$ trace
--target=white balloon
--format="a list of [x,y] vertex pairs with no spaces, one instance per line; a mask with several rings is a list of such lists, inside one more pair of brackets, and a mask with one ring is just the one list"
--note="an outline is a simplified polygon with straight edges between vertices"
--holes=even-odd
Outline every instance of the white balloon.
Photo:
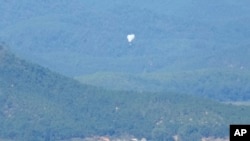
[[128,36],[127,34],[127,39],[130,44],[135,38],[135,34],[129,34]]

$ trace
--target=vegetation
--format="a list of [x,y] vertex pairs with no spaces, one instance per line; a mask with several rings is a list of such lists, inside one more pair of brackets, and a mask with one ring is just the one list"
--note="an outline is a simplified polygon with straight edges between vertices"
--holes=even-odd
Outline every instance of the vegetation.
[[[2,1],[0,7],[0,40],[11,46],[7,49],[0,46],[0,140],[4,139],[22,141],[56,141],[99,136],[110,136],[114,138],[122,136],[133,136],[151,141],[170,141],[176,136],[183,141],[194,141],[202,138],[215,139],[227,138],[229,124],[250,123],[250,110],[249,105],[240,105],[249,99],[250,86],[249,59],[250,50],[249,17],[249,0],[243,0],[235,2],[226,0],[214,1],[199,1],[187,0],[182,2],[170,0],[160,0],[156,2],[149,2],[141,0],[133,1],[121,1],[107,0],[103,1],[95,0],[76,0],[72,1],[62,0],[45,1],[41,0],[34,1],[24,0],[20,1]],[[126,36],[131,33],[135,34],[135,40],[131,43],[127,43]],[[27,62],[17,57],[30,60]],[[240,101],[238,106],[234,101]],[[78,81],[70,78],[75,77]]]
[[232,68],[226,69],[203,69],[192,71],[168,72],[169,71],[161,72],[157,72],[138,74],[117,73],[107,72],[104,73],[102,72],[89,75],[85,75],[75,78],[85,84],[89,84],[110,89],[117,90],[122,90],[145,91],[157,92],[168,91],[178,93],[189,94],[197,96],[204,97],[212,99],[219,101],[250,101],[250,73],[248,70]]
[[141,138],[145,137],[149,140],[156,140],[161,141],[173,139],[172,136],[177,135],[183,140],[196,140],[209,136],[222,137],[228,136],[228,128],[230,123],[249,123],[250,119],[250,111],[248,106],[238,106],[227,104],[222,104],[206,99],[174,93],[163,93],[123,91],[112,91],[88,85],[83,85],[72,79],[65,77],[34,64],[29,63],[16,57],[4,49],[0,49],[0,78],[1,82],[0,93],[0,122],[1,126],[0,133],[0,137],[16,140],[61,140],[76,137],[85,137],[98,135],[115,136],[120,136],[126,134],[133,135]]

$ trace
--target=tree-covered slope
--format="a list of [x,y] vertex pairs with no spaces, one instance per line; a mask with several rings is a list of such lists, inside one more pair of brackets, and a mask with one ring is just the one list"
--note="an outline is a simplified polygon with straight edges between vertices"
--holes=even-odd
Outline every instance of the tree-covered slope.
[[232,123],[249,123],[250,112],[248,106],[237,106],[222,104],[205,99],[172,93],[154,93],[123,91],[111,91],[87,85],[83,85],[72,79],[65,77],[34,64],[27,62],[16,57],[1,46],[0,51],[0,110],[0,138],[16,140],[62,140],[77,137],[85,137],[98,135],[113,136],[117,136],[129,134],[141,138],[146,138],[149,140],[171,140],[173,135],[177,135],[184,140],[197,140],[203,137],[215,136],[216,137],[224,137],[228,135],[228,125]]
[[[68,136],[72,130],[74,119],[72,114],[77,106],[80,102],[85,103],[88,95],[87,91],[93,87],[82,85],[70,79],[52,72],[35,64],[28,63],[25,61],[17,58],[5,49],[1,48],[0,53],[0,83],[1,81],[0,89],[1,91],[0,96],[1,112],[0,116],[1,120],[1,137],[6,138],[10,138],[16,140],[44,140],[50,136],[61,137]],[[79,113],[76,109],[75,114]]]

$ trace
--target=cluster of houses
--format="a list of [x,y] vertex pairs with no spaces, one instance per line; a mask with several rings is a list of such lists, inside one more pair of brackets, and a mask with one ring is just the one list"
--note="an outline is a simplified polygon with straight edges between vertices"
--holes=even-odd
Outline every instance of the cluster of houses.
[[73,138],[66,140],[62,140],[65,141],[148,141],[146,140],[148,139],[144,138],[139,139],[131,136],[117,137],[100,136],[99,136],[93,136],[95,137],[80,138]]

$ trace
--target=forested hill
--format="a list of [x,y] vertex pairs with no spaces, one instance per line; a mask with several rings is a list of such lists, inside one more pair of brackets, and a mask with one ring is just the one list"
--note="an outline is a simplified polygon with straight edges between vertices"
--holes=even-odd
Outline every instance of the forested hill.
[[86,86],[79,83],[71,79],[58,74],[59,73],[52,72],[48,69],[47,69],[35,64],[27,62],[27,61],[20,59],[13,54],[6,48],[2,46],[0,46],[0,69],[1,73],[0,74],[2,83],[1,87],[5,87],[7,91],[8,90],[27,91],[31,93],[47,93],[47,96],[51,97],[52,96],[59,93],[60,93],[62,97],[67,92],[63,90],[65,89],[66,90],[70,88],[70,89],[75,90],[82,90],[87,87],[91,87],[90,86]]
[[62,137],[67,133],[58,130],[69,130],[73,125],[72,123],[75,121],[74,116],[81,113],[75,109],[80,102],[84,105],[91,94],[88,94],[88,89],[93,89],[93,87],[83,85],[71,79],[50,71],[38,65],[27,62],[16,57],[5,48],[1,47],[0,52],[0,102],[1,106],[0,113],[0,124],[1,126],[0,137],[26,140],[42,140],[39,138],[45,138],[46,134],[51,134],[48,132],[57,132],[50,136]]
[[127,91],[111,91],[91,86],[81,84],[76,81],[53,72],[38,65],[27,62],[16,57],[5,48],[0,46],[0,139],[10,139],[16,141],[49,141],[64,140],[77,137],[81,138],[98,135],[112,136],[131,135],[140,138],[145,138],[150,141],[154,141],[173,140],[173,136],[176,135],[183,140],[199,140],[203,137],[208,137],[210,136],[223,138],[228,136],[228,125],[231,123],[250,123],[250,108],[245,106],[224,105],[210,100],[172,93],[143,93]]

